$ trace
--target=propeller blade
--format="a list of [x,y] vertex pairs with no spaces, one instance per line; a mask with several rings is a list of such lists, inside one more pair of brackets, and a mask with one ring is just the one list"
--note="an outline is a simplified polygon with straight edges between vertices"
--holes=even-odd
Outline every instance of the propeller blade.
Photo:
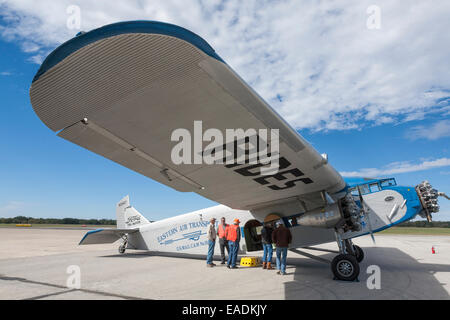
[[449,200],[450,200],[450,197],[446,195],[446,194],[442,192],[438,192],[438,196],[440,196],[445,198]]
[[364,201],[359,187],[358,188],[358,192],[361,205],[364,216],[367,217],[367,221],[370,234],[371,237],[374,244],[376,244],[375,238],[374,236],[372,227],[368,211],[366,210],[365,203]]
[[373,231],[370,220],[369,215],[367,215],[367,219],[370,232],[370,235],[374,244],[376,245],[375,237],[374,236]]

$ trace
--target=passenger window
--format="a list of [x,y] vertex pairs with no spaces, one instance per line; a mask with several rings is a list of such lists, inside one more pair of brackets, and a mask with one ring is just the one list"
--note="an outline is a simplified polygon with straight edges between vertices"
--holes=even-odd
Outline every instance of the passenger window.
[[348,191],[350,192],[352,196],[359,196],[358,190],[356,188],[352,188]]
[[378,184],[379,183],[372,183],[374,184],[370,184],[370,192],[376,192],[380,191]]
[[363,185],[359,186],[359,187],[361,194],[365,194],[370,193],[370,191],[368,185]]

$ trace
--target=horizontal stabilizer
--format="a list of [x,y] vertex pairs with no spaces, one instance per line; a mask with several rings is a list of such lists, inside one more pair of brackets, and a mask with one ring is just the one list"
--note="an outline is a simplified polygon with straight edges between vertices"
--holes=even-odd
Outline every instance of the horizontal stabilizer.
[[121,238],[124,234],[131,234],[139,231],[139,229],[96,229],[98,230],[93,230],[86,233],[82,240],[80,241],[79,245],[100,244],[104,244],[113,243]]

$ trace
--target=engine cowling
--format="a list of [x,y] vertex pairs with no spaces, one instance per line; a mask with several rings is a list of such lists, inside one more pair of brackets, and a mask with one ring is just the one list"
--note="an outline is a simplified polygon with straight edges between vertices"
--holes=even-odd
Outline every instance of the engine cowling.
[[339,206],[336,204],[332,204],[320,209],[312,210],[304,214],[297,219],[297,223],[300,225],[305,226],[323,228],[333,228],[340,222],[342,218],[340,212]]

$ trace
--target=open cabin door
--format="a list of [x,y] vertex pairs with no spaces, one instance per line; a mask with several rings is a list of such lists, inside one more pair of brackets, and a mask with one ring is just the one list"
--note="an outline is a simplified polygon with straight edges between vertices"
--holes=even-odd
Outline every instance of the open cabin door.
[[264,250],[263,249],[262,245],[261,230],[263,226],[260,221],[254,220],[250,220],[245,224],[244,229],[244,237],[246,245],[247,252]]

